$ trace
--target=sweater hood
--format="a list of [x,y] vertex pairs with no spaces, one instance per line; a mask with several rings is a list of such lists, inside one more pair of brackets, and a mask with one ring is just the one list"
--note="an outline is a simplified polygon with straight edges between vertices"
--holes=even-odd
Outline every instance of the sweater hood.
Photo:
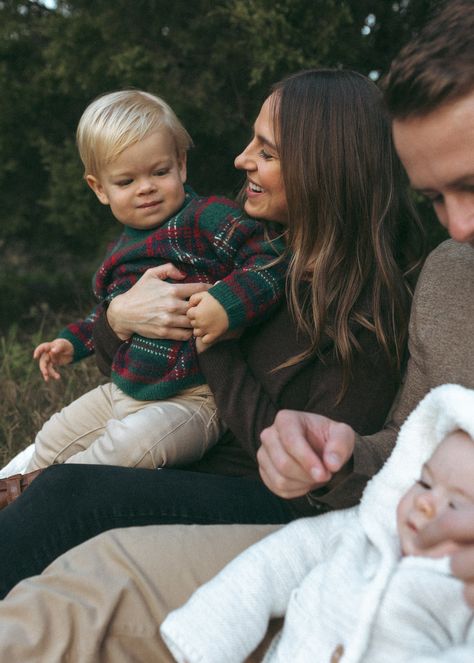
[[400,430],[394,450],[379,473],[370,480],[365,490],[359,508],[360,521],[367,535],[377,547],[385,547],[388,537],[392,544],[397,539],[396,520],[396,509],[401,496],[419,479],[422,467],[446,435],[458,429],[465,431],[470,437],[474,438],[474,391],[455,384],[447,384],[435,388],[428,393],[407,419]]

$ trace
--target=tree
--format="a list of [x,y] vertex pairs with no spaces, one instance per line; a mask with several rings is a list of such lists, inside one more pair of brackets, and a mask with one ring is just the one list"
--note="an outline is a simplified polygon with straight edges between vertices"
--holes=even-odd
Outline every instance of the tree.
[[394,53],[426,17],[435,0],[416,0],[388,3],[383,0],[181,0],[173,2],[162,0],[115,1],[59,0],[52,11],[36,1],[12,0],[0,3],[0,83],[3,95],[0,111],[0,190],[3,196],[0,223],[0,283],[4,297],[0,302],[0,322],[7,323],[24,311],[31,302],[48,301],[55,306],[62,300],[70,306],[71,294],[83,290],[108,241],[118,230],[109,212],[99,206],[82,180],[82,167],[75,150],[74,131],[86,103],[103,92],[126,87],[144,88],[161,95],[171,104],[192,135],[196,146],[190,156],[189,180],[200,193],[219,192],[234,195],[240,181],[231,164],[245,142],[257,110],[272,83],[291,71],[314,66],[346,66],[367,73],[384,73]]

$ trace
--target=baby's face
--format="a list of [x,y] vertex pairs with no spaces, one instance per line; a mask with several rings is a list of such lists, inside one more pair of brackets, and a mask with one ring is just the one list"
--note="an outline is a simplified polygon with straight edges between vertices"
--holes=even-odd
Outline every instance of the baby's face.
[[87,181],[101,202],[110,206],[115,218],[126,226],[146,230],[158,227],[179,210],[185,200],[184,184],[186,177],[186,159],[184,154],[179,159],[171,133],[164,130],[158,130],[125,149],[115,160],[103,168],[98,178],[87,176]]
[[436,557],[452,554],[459,546],[450,540],[428,548],[421,549],[416,546],[415,539],[418,532],[430,521],[448,510],[455,510],[470,507],[474,504],[474,441],[463,431],[456,431],[446,437],[440,444],[422,469],[421,477],[402,498],[397,509],[397,525],[403,554]]

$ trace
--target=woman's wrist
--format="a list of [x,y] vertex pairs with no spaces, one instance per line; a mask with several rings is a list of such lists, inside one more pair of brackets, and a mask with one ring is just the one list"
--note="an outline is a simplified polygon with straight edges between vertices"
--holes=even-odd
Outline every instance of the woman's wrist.
[[106,318],[109,325],[116,335],[122,340],[128,340],[132,335],[133,331],[124,325],[121,304],[121,299],[124,295],[117,295],[110,303],[105,312]]

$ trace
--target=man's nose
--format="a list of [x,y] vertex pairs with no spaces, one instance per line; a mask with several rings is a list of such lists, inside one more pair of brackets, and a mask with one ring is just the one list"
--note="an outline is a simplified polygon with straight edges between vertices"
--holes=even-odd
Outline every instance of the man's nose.
[[449,234],[455,241],[462,242],[474,242],[474,194],[464,194],[454,195],[446,198],[446,224]]

